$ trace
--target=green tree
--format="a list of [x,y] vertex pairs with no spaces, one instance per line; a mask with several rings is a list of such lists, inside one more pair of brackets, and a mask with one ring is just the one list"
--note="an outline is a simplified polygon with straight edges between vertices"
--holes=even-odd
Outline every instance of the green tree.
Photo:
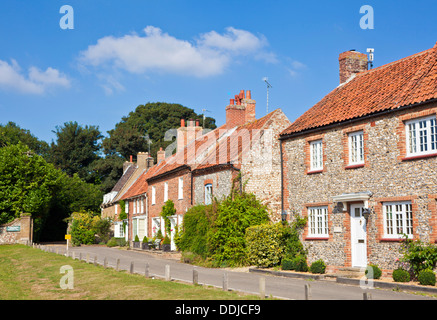
[[95,183],[99,183],[95,173],[93,171],[92,165],[99,157],[100,144],[99,140],[103,138],[97,126],[82,126],[75,122],[67,122],[62,126],[57,126],[54,132],[57,137],[56,143],[52,142],[50,153],[50,161],[58,168],[70,176],[77,173],[81,179],[87,182]]
[[29,130],[23,129],[13,122],[9,122],[5,125],[0,125],[0,147],[18,144],[20,142],[29,147],[34,153],[44,157],[47,160],[49,149],[49,144],[44,141],[40,140],[31,134]]
[[173,141],[165,141],[165,133],[171,129],[177,129],[180,125],[180,119],[199,119],[201,126],[208,129],[215,129],[216,127],[214,118],[205,117],[205,124],[203,124],[203,116],[195,113],[194,110],[183,106],[179,104],[174,104],[159,102],[149,103],[144,105],[140,105],[126,117],[122,118],[121,122],[117,123],[115,129],[108,131],[110,137],[103,139],[103,145],[105,154],[110,155],[119,154],[127,161],[131,155],[135,156],[139,151],[149,151],[148,137],[151,142],[150,147],[151,153],[156,159],[156,153],[160,147],[166,148]]

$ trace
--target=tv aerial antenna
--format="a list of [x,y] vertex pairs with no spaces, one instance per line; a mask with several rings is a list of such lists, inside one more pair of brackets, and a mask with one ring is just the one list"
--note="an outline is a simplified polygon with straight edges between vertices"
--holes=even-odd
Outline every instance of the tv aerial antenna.
[[205,117],[205,112],[210,112],[210,111],[206,109],[202,109],[203,119],[203,128],[205,125],[205,121],[206,115]]
[[371,69],[373,68],[374,54],[374,48],[367,48],[367,52],[369,55],[368,60],[369,68]]
[[266,83],[267,87],[267,101],[266,110],[266,114],[268,114],[269,106],[269,88],[272,88],[272,85],[268,82],[268,78],[266,77],[265,76],[262,80]]

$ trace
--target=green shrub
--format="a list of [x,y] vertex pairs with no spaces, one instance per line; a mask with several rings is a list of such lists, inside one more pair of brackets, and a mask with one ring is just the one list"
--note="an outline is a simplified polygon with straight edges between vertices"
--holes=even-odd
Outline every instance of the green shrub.
[[139,238],[138,235],[135,235],[134,242],[139,242]]
[[421,270],[425,270],[427,269],[432,270],[436,267],[437,261],[437,245],[430,243],[426,244],[418,240],[410,240],[405,237],[405,241],[404,241],[400,251],[404,255],[401,260],[408,263],[411,267],[413,271],[415,276],[417,277]]
[[217,203],[217,216],[208,232],[207,236],[208,254],[218,266],[236,266],[247,265],[247,260],[245,234],[248,227],[267,223],[269,219],[267,208],[251,193],[233,193],[227,198]]
[[282,242],[282,234],[284,231],[284,227],[280,222],[275,224],[264,224],[250,227],[246,229],[246,233],[247,257],[250,264],[260,267],[270,267],[280,264],[283,254],[283,250],[284,246]]
[[208,254],[207,245],[207,233],[215,218],[215,213],[212,205],[197,205],[192,207],[185,213],[182,228],[178,231],[177,246],[183,252],[190,252],[200,256],[206,258]]
[[306,257],[302,255],[298,255],[292,259],[292,262],[294,270],[300,272],[307,272],[308,270],[308,265],[306,259]]
[[126,242],[125,238],[117,238],[113,237],[107,242],[107,246],[109,247],[122,246],[126,246],[127,243]]
[[397,268],[399,269],[394,270],[392,276],[393,280],[396,282],[409,282],[410,280],[410,276],[409,272],[401,268]]
[[286,258],[282,260],[281,265],[282,270],[294,270],[294,265],[292,260]]
[[[366,268],[365,273],[365,274],[368,279],[378,279],[382,276],[382,272],[380,268],[376,265],[370,265]],[[369,274],[369,276],[368,276],[369,270],[369,266],[372,270],[372,274]]]
[[167,244],[171,244],[171,242],[170,238],[166,235],[164,238],[163,243],[164,244],[169,245]]
[[319,260],[313,262],[310,267],[310,272],[313,273],[324,274],[326,269],[326,265],[323,260],[319,259]]
[[419,272],[418,279],[419,283],[423,285],[428,285],[435,286],[436,282],[436,277],[435,273],[431,270],[429,269],[425,269],[427,270],[422,270]]

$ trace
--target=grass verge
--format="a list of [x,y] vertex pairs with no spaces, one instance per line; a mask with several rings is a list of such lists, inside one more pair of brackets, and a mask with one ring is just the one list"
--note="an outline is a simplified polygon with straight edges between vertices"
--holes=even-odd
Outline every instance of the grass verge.
[[[219,289],[174,282],[168,282],[161,280],[153,280],[137,274],[130,274],[124,271],[116,271],[110,268],[106,269],[101,266],[97,266],[56,254],[43,251],[22,245],[0,245],[0,295],[0,300],[180,300],[219,300],[258,299],[257,296],[245,295],[235,292],[225,292]],[[67,274],[60,273],[61,266],[69,265],[73,268],[74,284],[73,289],[62,289],[60,283],[62,277]]]

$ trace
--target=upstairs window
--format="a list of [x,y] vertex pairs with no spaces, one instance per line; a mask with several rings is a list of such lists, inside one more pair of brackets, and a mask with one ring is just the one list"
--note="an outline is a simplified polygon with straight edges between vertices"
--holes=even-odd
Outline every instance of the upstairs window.
[[152,186],[152,197],[151,201],[152,203],[150,204],[155,205],[156,203],[156,190],[155,186]]
[[183,199],[183,177],[179,177],[178,182],[178,199]]
[[168,199],[168,184],[166,181],[164,184],[164,201],[165,203]]
[[316,141],[310,142],[310,170],[313,171],[323,170],[323,153],[322,140],[318,140]]
[[407,151],[407,155],[410,156],[426,155],[429,154],[437,153],[437,129],[436,116],[418,119],[417,119],[406,122]]
[[353,165],[364,164],[364,135],[363,131],[357,131],[359,132],[354,132],[349,134],[348,138],[349,150],[349,165]]

